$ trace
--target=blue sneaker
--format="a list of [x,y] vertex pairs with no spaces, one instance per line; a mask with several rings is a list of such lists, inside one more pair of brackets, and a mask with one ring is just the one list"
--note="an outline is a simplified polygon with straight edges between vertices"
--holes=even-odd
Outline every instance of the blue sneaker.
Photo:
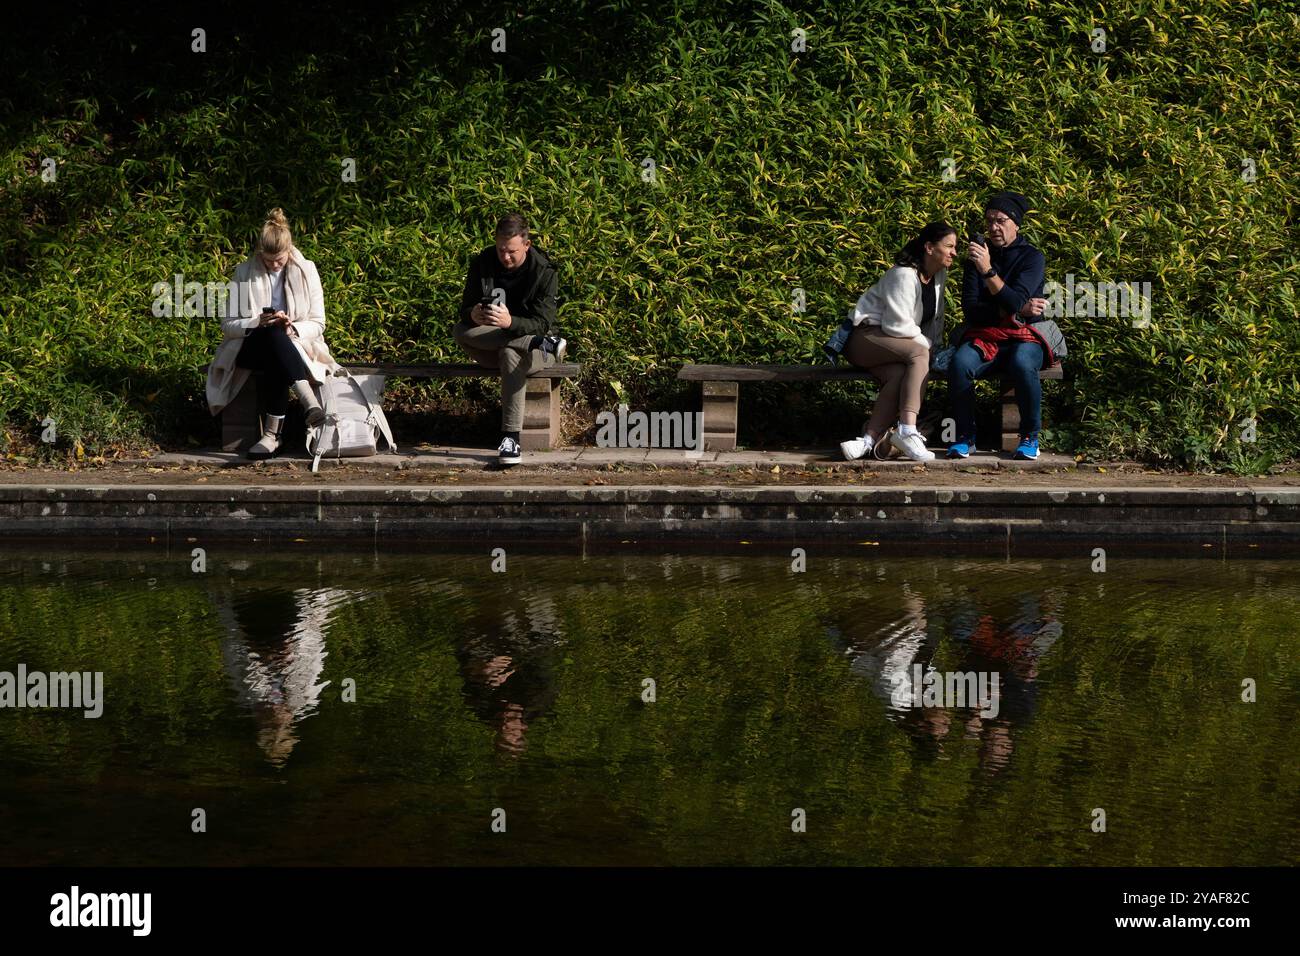
[[946,456],[951,459],[964,459],[969,457],[974,450],[975,446],[975,442],[974,438],[962,438],[950,445]]
[[1036,460],[1039,456],[1039,444],[1037,432],[1029,435],[1021,437],[1020,442],[1015,452],[1014,458],[1018,460]]

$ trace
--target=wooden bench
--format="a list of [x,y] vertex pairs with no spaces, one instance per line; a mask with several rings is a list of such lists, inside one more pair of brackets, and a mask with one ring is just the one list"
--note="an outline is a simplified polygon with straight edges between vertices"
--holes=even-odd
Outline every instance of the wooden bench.
[[[561,363],[540,369],[530,375],[526,385],[523,427],[520,434],[520,444],[523,450],[543,450],[558,445],[560,437],[560,401],[558,380],[577,377],[580,367],[578,363]],[[250,377],[238,395],[222,411],[222,450],[242,453],[259,438],[259,426],[256,384]],[[499,377],[499,370],[472,363],[456,364],[402,364],[382,363],[344,366],[352,374],[379,374],[389,377],[440,379],[471,377]]]
[[[706,450],[729,451],[737,447],[739,388],[741,382],[837,381],[878,380],[867,371],[850,365],[734,365],[686,364],[678,373],[678,380],[699,381],[702,387],[703,429]],[[1013,451],[1019,443],[1019,412],[1012,385],[1004,379],[999,383],[1002,399],[1002,429],[1001,446],[1003,451]],[[1040,379],[1060,379],[1064,376],[1060,364],[1039,371]],[[926,381],[936,374],[931,372]]]

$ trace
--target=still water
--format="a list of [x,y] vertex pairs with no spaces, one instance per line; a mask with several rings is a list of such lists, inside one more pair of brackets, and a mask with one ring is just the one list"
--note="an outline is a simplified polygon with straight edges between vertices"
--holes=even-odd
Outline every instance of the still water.
[[1090,559],[812,557],[798,574],[789,555],[576,557],[511,553],[497,572],[490,554],[254,553],[212,547],[200,572],[189,554],[0,551],[0,672],[102,672],[102,716],[68,708],[0,708],[0,864],[460,864],[1241,865],[1300,864],[1300,563],[1114,559],[1098,574]]

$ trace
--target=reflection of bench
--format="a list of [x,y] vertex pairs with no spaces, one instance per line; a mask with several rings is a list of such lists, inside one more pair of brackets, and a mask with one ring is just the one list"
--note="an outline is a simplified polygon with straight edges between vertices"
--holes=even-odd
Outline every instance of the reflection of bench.
[[[540,369],[533,373],[526,384],[523,428],[520,434],[520,445],[525,451],[549,448],[559,443],[560,403],[558,380],[577,377],[580,367],[577,363],[562,363]],[[242,452],[259,438],[259,425],[255,382],[250,377],[240,392],[222,412],[222,450]],[[499,377],[498,370],[470,363],[464,364],[374,364],[345,366],[353,374],[381,374],[387,376],[439,379],[470,377]]]
[[[686,364],[678,373],[677,379],[702,382],[703,430],[706,449],[724,451],[736,449],[740,382],[838,381],[877,380],[867,372],[850,365],[706,365]],[[1019,414],[1012,386],[1004,380],[1000,384],[1002,399],[1002,435],[1001,446],[1004,451],[1015,450],[1019,441]],[[1062,369],[1059,364],[1040,371],[1040,379],[1062,379]]]

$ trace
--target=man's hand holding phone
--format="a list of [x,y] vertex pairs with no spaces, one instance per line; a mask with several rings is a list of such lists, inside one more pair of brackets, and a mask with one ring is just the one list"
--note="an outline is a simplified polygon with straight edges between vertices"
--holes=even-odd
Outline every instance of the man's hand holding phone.
[[481,306],[482,317],[480,324],[503,328],[508,327],[511,322],[511,317],[508,311],[504,306],[495,304]]

